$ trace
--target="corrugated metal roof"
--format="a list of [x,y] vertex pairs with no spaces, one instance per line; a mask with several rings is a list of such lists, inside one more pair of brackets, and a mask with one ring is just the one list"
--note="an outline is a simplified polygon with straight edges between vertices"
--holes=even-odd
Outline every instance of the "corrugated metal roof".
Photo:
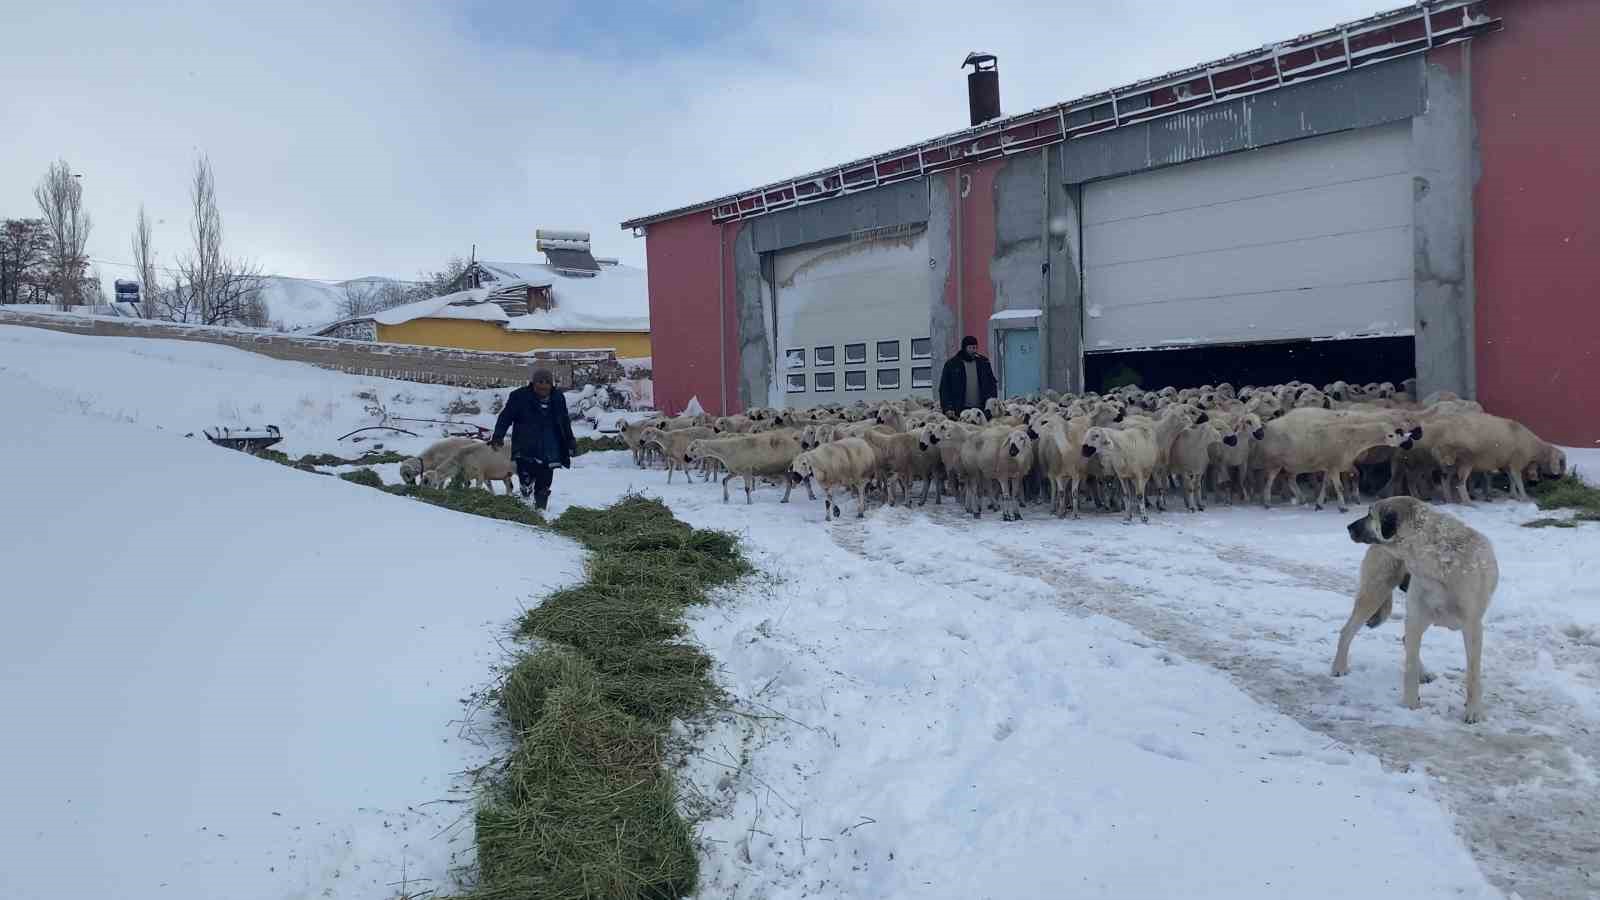
[[[1045,118],[1061,118],[1063,134],[1022,139],[1031,148],[1068,139],[1065,132],[1068,112],[1110,102],[1115,98],[1204,76],[1220,67],[1237,66],[1258,57],[1271,57],[1276,65],[1278,52],[1291,45],[1300,50],[1353,30],[1366,31],[1382,28],[1392,20],[1461,9],[1460,40],[1499,22],[1474,13],[1473,8],[1482,6],[1482,0],[1425,0],[1324,29],[1068,101],[1014,115],[838,165],[832,166],[782,181],[624,221],[619,226],[628,229],[716,208],[759,194],[789,190],[788,206],[803,202],[792,188],[796,185],[807,187],[814,183],[820,191],[808,194],[819,199],[874,187],[876,183],[854,187],[845,180],[844,173],[873,165],[886,158],[919,155],[929,147],[963,143],[992,136],[1000,138],[998,150],[1004,151],[1005,133]],[[1434,46],[1434,36],[1430,30],[1426,46]],[[1129,117],[1128,122],[1150,120]]]

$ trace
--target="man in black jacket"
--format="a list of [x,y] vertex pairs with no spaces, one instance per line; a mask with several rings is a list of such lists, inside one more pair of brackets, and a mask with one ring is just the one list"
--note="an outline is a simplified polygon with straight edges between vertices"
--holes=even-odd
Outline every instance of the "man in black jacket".
[[970,335],[963,338],[960,352],[944,364],[939,387],[940,408],[952,419],[968,408],[983,408],[988,400],[997,396],[997,382],[988,358],[977,352],[977,339]]
[[489,445],[499,450],[508,429],[512,429],[512,455],[516,468],[522,497],[534,494],[536,509],[546,509],[555,467],[569,468],[576,445],[569,414],[563,394],[554,390],[552,373],[547,369],[534,367],[529,385],[513,390],[497,420]]

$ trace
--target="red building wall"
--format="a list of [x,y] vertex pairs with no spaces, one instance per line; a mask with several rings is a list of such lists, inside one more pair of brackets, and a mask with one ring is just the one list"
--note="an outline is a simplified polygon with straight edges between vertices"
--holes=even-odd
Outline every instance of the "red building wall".
[[1600,42],[1600,3],[1595,0],[1521,0],[1497,4],[1494,14],[1504,17],[1504,30],[1474,41],[1470,51],[1473,105],[1482,171],[1475,188],[1476,356],[1478,397],[1489,411],[1514,416],[1547,440],[1572,446],[1593,446],[1600,441],[1600,198],[1600,117],[1594,114],[1600,78],[1591,55]]
[[967,194],[958,206],[962,215],[963,254],[964,332],[978,338],[980,351],[993,358],[995,350],[989,346],[989,318],[993,314],[995,302],[995,288],[990,269],[996,246],[996,178],[1004,160],[995,160],[960,169],[961,174],[969,180]]
[[[675,415],[695,396],[707,412],[720,416],[738,408],[737,381],[729,375],[737,370],[737,334],[731,271],[733,263],[732,244],[738,225],[720,226],[712,222],[708,211],[648,225],[646,247],[655,400],[658,408]],[[726,353],[719,343],[718,312],[725,312]],[[727,370],[719,378],[719,366],[726,360]],[[727,241],[726,253],[719,242]],[[727,409],[722,397],[727,393]]]

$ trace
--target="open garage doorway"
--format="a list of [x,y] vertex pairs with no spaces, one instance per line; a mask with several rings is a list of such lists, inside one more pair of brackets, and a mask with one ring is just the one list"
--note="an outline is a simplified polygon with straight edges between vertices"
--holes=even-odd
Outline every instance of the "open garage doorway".
[[1150,391],[1170,386],[1181,388],[1228,382],[1236,386],[1277,384],[1296,380],[1320,386],[1339,380],[1355,383],[1391,381],[1396,384],[1415,375],[1415,340],[1410,336],[1323,341],[1289,341],[1259,344],[1212,345],[1177,349],[1094,353],[1085,356],[1085,384],[1092,391],[1103,392],[1127,384],[1136,384]]

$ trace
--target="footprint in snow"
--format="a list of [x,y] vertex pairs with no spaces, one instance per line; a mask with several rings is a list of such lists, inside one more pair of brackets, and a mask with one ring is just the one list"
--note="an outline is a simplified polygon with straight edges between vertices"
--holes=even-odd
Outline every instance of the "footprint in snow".
[[1017,727],[1015,720],[1009,717],[996,725],[994,732],[994,738],[997,742],[1006,740],[1016,731]]

